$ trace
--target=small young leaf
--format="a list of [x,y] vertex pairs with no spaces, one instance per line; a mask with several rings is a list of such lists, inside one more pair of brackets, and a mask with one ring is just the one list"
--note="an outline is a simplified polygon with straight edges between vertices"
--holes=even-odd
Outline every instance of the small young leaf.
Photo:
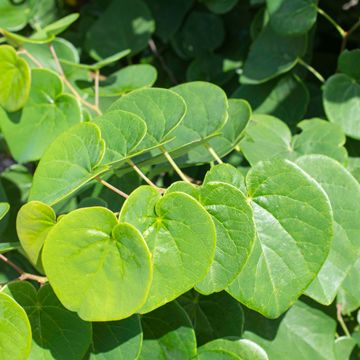
[[30,69],[26,61],[17,55],[15,49],[7,45],[0,45],[0,104],[6,111],[13,112],[22,108],[25,104],[29,95],[30,89],[31,76]]
[[20,242],[28,257],[33,264],[41,267],[40,254],[47,235],[50,230],[56,223],[56,215],[53,209],[45,204],[38,201],[32,201],[22,206],[17,215],[16,226],[17,232]]
[[7,356],[3,359],[27,360],[31,349],[31,329],[29,320],[23,308],[14,300],[9,296],[0,291],[0,347],[2,356]]
[[0,220],[6,215],[10,208],[10,205],[9,204],[4,202],[0,202]]
[[16,300],[24,309],[28,315],[32,330],[32,344],[29,359],[41,359],[78,360],[84,356],[90,344],[91,338],[91,324],[82,320],[74,313],[69,311],[63,307],[55,295],[49,284],[46,284],[37,291],[34,286],[27,282],[14,282],[7,285],[4,292]]
[[141,235],[131,224],[119,223],[113,213],[105,208],[91,207],[76,210],[62,217],[49,233],[46,239],[42,254],[42,259],[46,274],[56,294],[65,307],[72,311],[76,311],[82,319],[89,321],[104,321],[121,320],[135,313],[145,303],[149,290],[152,277],[152,269],[149,251]]
[[154,269],[154,276],[147,302],[139,312],[146,313],[160,306],[169,302],[190,289],[205,277],[213,260],[215,251],[215,227],[211,217],[199,203],[187,194],[176,192],[165,194],[162,198],[155,188],[148,186],[142,186],[135,190],[126,201],[120,212],[120,220],[131,223],[142,232],[151,252]]

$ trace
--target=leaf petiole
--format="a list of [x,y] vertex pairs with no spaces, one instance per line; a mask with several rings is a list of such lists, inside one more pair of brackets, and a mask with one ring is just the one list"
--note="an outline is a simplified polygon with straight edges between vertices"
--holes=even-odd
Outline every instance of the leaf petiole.
[[310,65],[305,62],[305,61],[300,58],[298,58],[298,63],[301,65],[314,75],[320,82],[324,83],[325,81],[324,77],[315,69]]
[[163,148],[161,148],[162,151],[167,160],[170,164],[181,179],[186,182],[191,183],[191,182],[188,176],[183,173],[169,153]]
[[95,179],[100,183],[112,191],[116,193],[126,199],[130,196],[126,194],[126,193],[115,187],[106,181],[102,179],[98,176],[96,176]]

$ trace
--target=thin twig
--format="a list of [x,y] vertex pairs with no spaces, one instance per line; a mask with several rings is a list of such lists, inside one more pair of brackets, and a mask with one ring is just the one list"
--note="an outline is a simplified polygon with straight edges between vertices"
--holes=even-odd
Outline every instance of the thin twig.
[[210,145],[206,143],[205,145],[209,152],[218,163],[219,164],[223,164],[223,162],[219,156],[216,152]]
[[26,272],[20,267],[14,263],[2,254],[0,254],[0,259],[6,263],[11,267],[17,272],[18,272],[20,276],[17,278],[21,281],[28,280],[32,280],[36,281],[41,284],[43,284],[47,282],[48,281],[46,277],[40,276],[33,274],[28,273]]
[[345,34],[342,40],[340,51],[340,53],[344,51],[347,45],[348,40],[351,34],[357,30],[360,26],[360,18]]
[[321,15],[330,22],[338,32],[342,38],[345,36],[346,32],[332,17],[323,10],[321,8],[317,8],[318,13]]
[[310,65],[305,62],[305,61],[300,58],[298,58],[298,63],[301,65],[314,75],[320,82],[324,83],[325,81],[324,77],[315,69]]
[[342,314],[342,304],[337,304],[337,317],[338,321],[344,332],[347,337],[351,337],[351,335],[343,319]]
[[102,179],[98,176],[96,176],[95,179],[100,183],[112,191],[116,193],[126,199],[130,196],[126,194],[126,193],[115,187],[109,183]]
[[165,190],[160,188],[148,178],[136,165],[130,158],[127,162],[142,179],[149,185],[153,187],[158,191],[161,193],[165,192],[163,191]]
[[95,99],[95,105],[98,109],[99,107],[99,81],[100,73],[98,69],[95,72],[94,81]]
[[57,67],[59,73],[62,80],[77,99],[86,106],[93,110],[94,111],[99,115],[103,114],[102,113],[98,106],[92,104],[88,102],[84,99],[82,97],[68,80],[65,75],[62,67],[59,60],[54,47],[51,43],[49,47]]
[[158,59],[162,67],[174,85],[178,84],[178,82],[175,77],[173,73],[166,63],[164,59],[158,50],[156,44],[153,39],[150,39],[148,42],[150,49],[153,53]]
[[30,53],[27,50],[23,48],[22,48],[16,53],[21,54],[23,54],[27,56],[36,66],[40,68],[44,68],[43,64]]
[[185,175],[177,165],[176,163],[168,152],[163,148],[161,149],[164,155],[170,164],[181,179],[186,182],[191,183],[190,179]]

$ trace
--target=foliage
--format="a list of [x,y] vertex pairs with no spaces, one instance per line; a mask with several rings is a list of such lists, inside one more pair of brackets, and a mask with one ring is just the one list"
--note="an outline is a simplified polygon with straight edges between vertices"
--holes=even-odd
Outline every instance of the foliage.
[[336,360],[357,359],[360,352],[360,183],[360,94],[359,49],[360,5],[323,0],[163,0],[19,1],[0,0],[0,343],[0,360],[51,359],[91,360],[104,359],[241,359],[245,360],[318,359]]

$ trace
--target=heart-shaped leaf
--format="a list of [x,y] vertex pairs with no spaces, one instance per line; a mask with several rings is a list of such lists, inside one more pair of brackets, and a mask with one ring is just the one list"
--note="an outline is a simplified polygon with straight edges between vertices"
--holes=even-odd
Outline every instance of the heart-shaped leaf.
[[22,246],[31,262],[41,268],[41,261],[40,254],[45,240],[48,233],[56,223],[56,215],[53,209],[47,205],[38,201],[32,201],[22,206],[18,213],[16,223],[16,230]]
[[81,121],[81,111],[78,101],[71,95],[63,93],[63,87],[62,82],[56,74],[48,70],[42,69],[34,69],[32,72],[32,82],[29,99],[23,110],[19,113],[11,114],[4,111],[0,111],[0,123],[6,140],[10,148],[12,155],[20,162],[25,162],[39,159],[47,148],[57,136]]
[[244,315],[241,305],[234,299],[225,292],[215,293],[208,296],[203,296],[193,290],[180,297],[179,301],[188,314],[194,327],[197,339],[198,345],[201,345],[215,339],[225,337],[238,337],[242,336],[244,321]]
[[190,320],[183,308],[176,302],[171,302],[141,317],[141,322],[144,334],[143,344],[139,359],[144,360],[150,360],[154,359],[165,360],[178,358],[179,359],[191,359],[196,353],[196,342],[195,333]]
[[282,35],[291,35],[291,36],[304,34],[310,30],[315,23],[317,18],[317,4],[316,0],[291,0],[290,2],[286,0],[267,0],[267,10],[270,17],[270,24],[275,31]]
[[10,112],[16,111],[22,108],[25,104],[29,95],[30,90],[31,76],[30,69],[26,61],[17,55],[15,49],[7,45],[0,45],[0,105],[6,110]]
[[139,315],[134,315],[124,320],[109,322],[95,322],[92,324],[93,332],[93,337],[90,355],[90,360],[120,360],[137,359],[141,350],[143,339],[143,335]]
[[266,26],[252,44],[250,50],[248,57],[244,65],[243,73],[240,78],[241,83],[246,84],[257,84],[265,82],[279,75],[287,72],[290,70],[297,64],[298,58],[304,55],[306,49],[307,39],[305,35],[293,36],[284,36],[276,33],[270,26]]
[[333,236],[333,220],[331,207],[327,196],[318,183],[296,165],[287,160],[271,160],[257,163],[248,173],[246,179],[247,195],[253,208],[257,235],[254,247],[247,262],[238,277],[229,287],[227,291],[238,300],[253,309],[270,318],[276,318],[289,308],[304,291],[314,279],[328,256]]
[[176,191],[185,192],[197,199],[204,207],[212,217],[216,228],[216,249],[214,261],[207,275],[201,282],[196,285],[196,289],[203,294],[209,294],[223,290],[230,284],[239,273],[249,256],[254,242],[255,234],[255,227],[251,208],[242,192],[235,187],[226,183],[216,182],[208,182],[199,188],[195,188],[190,184],[182,182],[178,182],[173,184],[168,190],[168,192]]
[[169,135],[179,124],[182,120],[186,111],[186,106],[184,100],[177,94],[171,90],[156,88],[146,88],[135,91],[123,96],[112,105],[109,110],[122,110],[134,113],[140,117],[146,122],[147,128],[147,133],[143,141],[139,146],[140,149],[147,149],[158,145],[166,141],[171,137],[176,135]]
[[42,255],[42,259],[46,274],[56,294],[65,307],[72,311],[76,311],[82,319],[89,321],[107,321],[118,320],[128,317],[137,311],[145,303],[149,290],[152,277],[152,269],[149,251],[141,235],[132,225],[118,222],[114,214],[106,208],[92,207],[76,210],[62,217],[49,233],[46,239]]
[[9,296],[1,292],[0,295],[0,347],[3,357],[6,353],[6,359],[27,360],[30,352],[31,344],[31,329],[29,320],[23,308]]
[[[134,55],[146,47],[149,39],[155,28],[155,23],[147,6],[140,0],[132,0],[130,4],[127,0],[117,0],[112,2],[107,7],[101,17],[91,26],[86,35],[86,46],[90,51],[91,55],[97,60],[110,56],[122,50],[131,49],[131,54]],[[119,40],[113,41],[114,38]]]
[[94,122],[100,128],[102,137],[104,139],[106,146],[105,154],[102,160],[102,165],[107,165],[112,163],[121,161],[132,155],[137,150],[138,146],[145,136],[147,131],[147,127],[145,121],[141,118],[133,113],[116,109],[115,111],[108,112],[103,115],[96,118]]
[[105,145],[104,141],[101,137],[100,131],[96,124],[88,123],[82,123],[73,127],[66,132],[62,134],[48,147],[39,164],[35,172],[32,187],[30,193],[29,200],[36,200],[41,201],[49,205],[53,205],[74,192],[87,182],[108,169],[105,167],[99,167],[105,152]]
[[146,313],[176,298],[183,293],[189,290],[204,278],[207,273],[214,258],[215,246],[215,227],[210,215],[206,211],[198,202],[187,194],[176,192],[166,194],[162,197],[156,189],[148,186],[143,186],[136,189],[125,202],[120,213],[120,220],[131,223],[142,232],[151,252],[154,269],[154,276],[147,302],[139,312]]
[[217,339],[207,343],[198,348],[198,354],[212,350],[216,350],[225,351],[233,354],[237,356],[242,360],[269,360],[269,359],[264,349],[254,342],[250,340],[246,339],[229,339],[223,338],[221,339]]
[[59,301],[50,286],[46,284],[37,291],[34,286],[27,282],[15,282],[7,285],[4,292],[12,297],[21,305],[28,315],[32,331],[32,344],[29,359],[41,359],[78,360],[84,356],[90,344],[91,338],[91,324],[80,319],[76,314],[65,309]]
[[317,276],[305,293],[317,301],[326,305],[330,305],[335,298],[338,289],[353,265],[360,256],[360,252],[358,248],[358,240],[360,236],[360,185],[346,169],[337,162],[327,157],[319,155],[311,155],[301,157],[295,162],[320,184],[327,194],[329,198],[334,216],[334,239],[327,259]]
[[357,110],[360,105],[360,85],[357,81],[345,74],[335,74],[328,79],[324,85],[323,100],[325,111],[327,116],[330,121],[339,125],[347,135],[356,139],[360,139],[360,117]]

